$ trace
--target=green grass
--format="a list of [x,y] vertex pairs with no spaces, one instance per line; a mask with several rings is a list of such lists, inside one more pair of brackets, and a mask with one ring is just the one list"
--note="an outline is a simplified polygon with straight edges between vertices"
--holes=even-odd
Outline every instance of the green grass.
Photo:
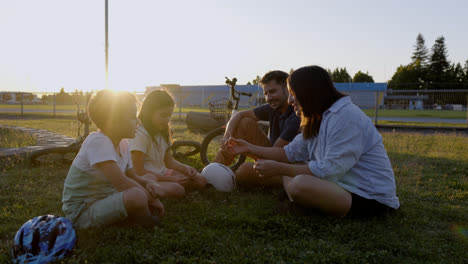
[[36,141],[35,137],[34,137],[28,133],[19,130],[4,128],[0,128],[0,149],[3,148],[19,148],[28,146],[33,145],[35,145]]
[[[52,110],[54,109],[53,105],[32,105],[24,104],[22,109],[31,109],[48,110]],[[72,110],[76,111],[77,109],[76,105],[56,105],[56,110]],[[0,109],[21,109],[21,105],[0,104]],[[83,111],[85,109],[85,105],[80,105],[80,107]]]
[[[412,117],[431,118],[454,119],[467,119],[467,111],[461,111],[445,110],[441,111],[435,110],[386,110],[378,109],[378,117]],[[371,117],[375,117],[375,109],[361,109],[367,115]]]
[[400,126],[406,126],[427,127],[436,127],[445,128],[449,127],[462,128],[468,128],[468,125],[465,123],[441,123],[411,122],[393,121],[383,120],[379,120],[378,125]]
[[[70,119],[24,119],[26,120],[18,119],[0,119],[0,123],[2,124],[14,126],[27,127],[39,129],[46,129],[50,131],[58,133],[75,138],[77,137],[77,133],[78,121]],[[94,125],[91,125],[90,130],[95,131],[96,129]]]
[[[378,109],[378,117],[410,117],[431,118],[454,119],[467,119],[467,111],[439,110],[398,110]],[[191,111],[200,112],[209,112],[208,107],[183,107],[180,109],[181,113],[187,113]],[[31,109],[44,110],[53,110],[53,105],[24,105],[25,110]],[[55,110],[72,110],[76,111],[77,109],[75,105],[57,105]],[[10,105],[0,104],[0,109],[21,109],[21,105]],[[375,116],[375,109],[362,109],[365,114],[371,117]],[[52,115],[51,113],[45,112],[29,112],[25,111],[25,114],[29,115],[33,115],[44,114]],[[71,113],[55,113],[58,115],[68,116],[77,114],[73,112]],[[174,110],[174,115],[177,115],[179,113],[179,109],[177,106]],[[250,109],[245,107],[241,107],[240,110]],[[4,114],[17,114],[15,113],[11,113],[5,112]],[[80,105],[81,109],[85,109],[85,107]]]
[[[316,214],[309,216],[299,216],[289,213],[277,213],[278,202],[275,198],[279,190],[236,191],[226,194],[209,189],[191,194],[181,200],[164,200],[166,211],[162,226],[151,230],[136,227],[123,229],[116,227],[78,231],[79,239],[77,249],[63,263],[272,263],[466,263],[468,259],[468,237],[459,231],[468,228],[468,137],[454,134],[425,135],[410,133],[383,133],[384,142],[394,169],[401,208],[392,216],[367,220],[347,219],[337,219]],[[28,169],[19,167],[1,171],[0,184],[0,262],[8,262],[11,242],[17,229],[27,220],[35,216],[46,214],[61,215],[61,199],[63,184],[68,168],[59,166]],[[200,140],[202,135],[185,132],[175,134],[176,139]],[[199,159],[195,157],[184,161],[198,168],[203,167]],[[59,125],[55,124],[53,129],[58,129]]]

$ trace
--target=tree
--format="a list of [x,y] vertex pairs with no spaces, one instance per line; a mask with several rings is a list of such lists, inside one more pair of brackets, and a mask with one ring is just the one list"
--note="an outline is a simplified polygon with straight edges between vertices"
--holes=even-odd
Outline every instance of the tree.
[[466,60],[464,66],[464,76],[463,81],[464,83],[468,83],[468,60]]
[[447,80],[451,83],[461,83],[464,81],[465,73],[460,63],[456,63],[458,64],[451,64],[447,72]]
[[7,92],[8,93],[3,93],[2,96],[2,100],[4,101],[8,101],[12,99],[12,98],[11,94]]
[[428,50],[425,45],[425,41],[424,38],[420,32],[417,37],[415,46],[415,50],[413,53],[412,59],[412,63],[415,63],[419,61],[421,66],[424,68],[426,66],[428,58]]
[[330,74],[333,81],[333,82],[338,83],[344,83],[351,82],[351,77],[348,72],[347,73],[346,67],[342,68],[338,68],[338,67]]
[[422,88],[421,83],[419,77],[419,73],[416,68],[415,64],[410,63],[412,64],[405,65],[401,65],[399,66],[389,82],[389,88],[394,89],[418,89]]
[[374,83],[373,77],[369,75],[368,72],[364,73],[360,71],[358,71],[354,76],[352,80],[355,83]]
[[428,75],[430,81],[439,83],[447,81],[447,72],[450,66],[450,64],[447,58],[447,49],[445,45],[445,39],[442,35],[441,37],[437,38],[433,46],[428,69],[429,77]]
[[253,85],[258,85],[261,79],[260,76],[257,75],[256,77],[252,82]]

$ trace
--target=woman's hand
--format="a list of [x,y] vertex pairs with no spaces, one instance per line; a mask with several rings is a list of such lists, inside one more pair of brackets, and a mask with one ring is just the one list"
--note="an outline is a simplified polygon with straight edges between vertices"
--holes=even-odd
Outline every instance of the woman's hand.
[[244,140],[231,137],[226,143],[228,151],[232,154],[236,155],[246,153],[250,152],[249,151],[249,145],[251,144]]
[[281,172],[283,168],[284,163],[279,162],[271,160],[263,160],[259,159],[254,165],[253,167],[256,171],[260,178],[261,177],[271,177],[281,175]]

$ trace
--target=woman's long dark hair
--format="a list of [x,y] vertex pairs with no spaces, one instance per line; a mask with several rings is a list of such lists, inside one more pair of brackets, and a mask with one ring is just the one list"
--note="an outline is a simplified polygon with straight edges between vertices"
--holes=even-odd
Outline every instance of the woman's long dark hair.
[[158,129],[155,128],[152,123],[152,117],[154,112],[168,107],[174,107],[174,100],[168,92],[161,90],[154,90],[147,94],[144,99],[138,116],[144,127],[150,135],[153,141],[155,136],[159,130],[161,134],[166,141],[170,144],[172,143],[172,139],[169,124],[165,125],[162,128]]
[[301,128],[304,138],[308,139],[316,137],[318,135],[322,118],[324,112],[333,105],[336,101],[345,96],[336,89],[330,76],[326,70],[318,66],[307,66],[296,70],[288,77],[288,84],[302,108],[301,117]]

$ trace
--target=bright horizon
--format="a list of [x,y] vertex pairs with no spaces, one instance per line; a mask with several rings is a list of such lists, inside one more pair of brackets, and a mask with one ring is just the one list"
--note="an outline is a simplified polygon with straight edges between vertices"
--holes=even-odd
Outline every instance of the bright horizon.
[[[293,68],[314,64],[327,68],[346,67],[352,77],[357,71],[369,72],[376,82],[387,82],[400,64],[409,64],[418,33],[423,34],[429,51],[437,37],[445,36],[449,61],[462,64],[468,59],[468,37],[464,29],[468,24],[468,1],[390,1],[330,1],[325,3],[316,1],[210,1],[131,1],[110,1],[109,3],[109,88],[118,90],[143,91],[145,87],[171,83],[183,85],[215,85],[224,84],[224,76],[237,77],[239,84],[245,84],[268,71],[277,69],[289,72]],[[77,2],[53,0],[37,1],[5,0],[0,3],[0,30],[2,37],[0,44],[0,91],[55,92],[64,87],[67,92],[78,90],[97,90],[105,88],[104,27],[104,0],[85,0]]]

